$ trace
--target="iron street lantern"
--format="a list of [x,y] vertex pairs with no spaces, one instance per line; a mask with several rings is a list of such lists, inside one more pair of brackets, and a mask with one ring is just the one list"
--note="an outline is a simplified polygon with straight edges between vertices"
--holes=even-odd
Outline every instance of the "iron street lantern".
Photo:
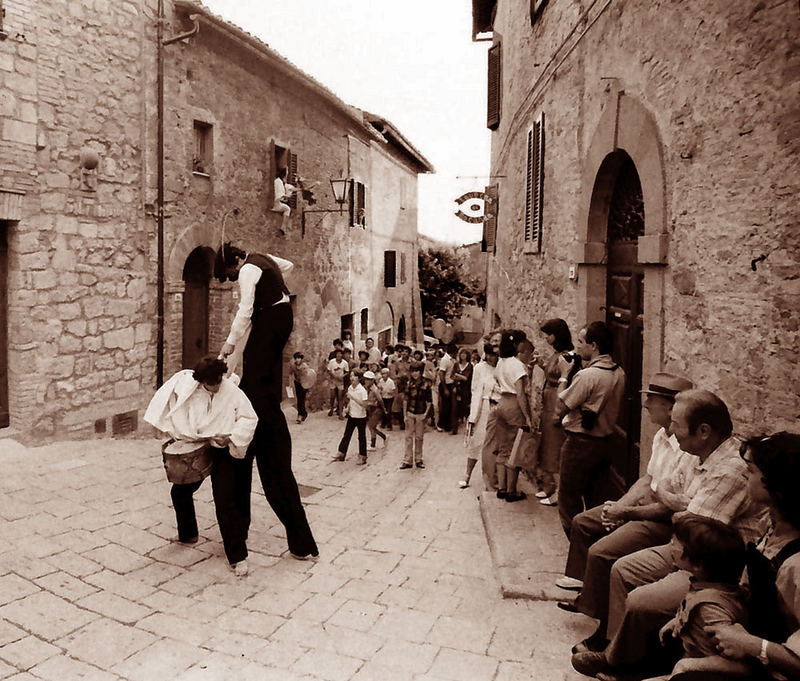
[[338,179],[329,179],[334,199],[339,206],[339,212],[343,212],[343,207],[347,197],[347,191],[348,179],[343,177]]

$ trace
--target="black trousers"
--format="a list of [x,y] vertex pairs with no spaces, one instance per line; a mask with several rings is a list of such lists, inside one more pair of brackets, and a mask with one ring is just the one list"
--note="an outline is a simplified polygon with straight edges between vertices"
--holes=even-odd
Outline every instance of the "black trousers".
[[367,453],[366,444],[366,429],[367,417],[357,418],[348,416],[346,422],[345,431],[338,447],[338,452],[343,455],[346,455],[353,432],[357,428],[358,436],[358,441],[359,455],[366,457]]
[[290,433],[280,405],[282,394],[282,353],[293,327],[292,307],[287,303],[264,308],[254,312],[252,330],[244,351],[243,374],[240,386],[250,400],[259,419],[254,436],[236,480],[236,497],[246,528],[249,528],[253,461],[257,467],[263,490],[269,504],[285,528],[289,550],[298,556],[317,555],[318,549],[310,529],[291,467],[292,449]]
[[[211,474],[212,492],[217,520],[226,556],[231,565],[247,558],[246,535],[246,528],[236,497],[236,484],[237,472],[244,462],[230,456],[228,448],[221,449],[213,448],[214,462]],[[198,530],[193,495],[202,485],[202,480],[194,483],[184,484],[173,484],[170,492],[176,516],[179,540],[184,541],[198,536]]]
[[307,391],[298,381],[294,381],[294,385],[296,398],[296,404],[298,415],[299,417],[304,419],[308,415],[305,404]]

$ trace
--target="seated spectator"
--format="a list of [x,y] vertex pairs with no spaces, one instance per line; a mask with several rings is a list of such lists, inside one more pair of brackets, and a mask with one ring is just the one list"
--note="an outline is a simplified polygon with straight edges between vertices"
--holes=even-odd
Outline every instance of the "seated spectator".
[[[748,469],[738,452],[738,443],[732,436],[732,425],[727,407],[716,395],[704,390],[682,391],[676,398],[671,417],[671,429],[683,451],[697,456],[699,460],[685,495],[672,495],[672,502],[678,509],[729,524],[739,531],[745,541],[752,541],[759,536],[766,517],[766,507],[762,501],[750,498],[747,491]],[[678,565],[679,554],[673,541],[664,545],[640,550],[617,560],[612,567],[610,579],[607,637],[612,640],[604,652],[577,652],[572,661],[583,668],[601,672],[610,667],[640,663],[651,649],[653,635],[672,617],[689,588],[689,574]],[[682,516],[677,512],[674,521]]]
[[647,390],[641,391],[645,395],[644,406],[650,419],[659,429],[654,436],[647,470],[618,501],[606,503],[579,514],[572,520],[569,551],[564,575],[555,582],[563,589],[582,589],[576,601],[558,604],[562,609],[581,612],[600,621],[597,632],[581,643],[589,650],[602,650],[608,642],[605,635],[608,612],[608,590],[610,571],[615,560],[640,549],[667,543],[672,535],[671,518],[673,509],[658,499],[657,491],[683,495],[692,479],[697,457],[682,451],[675,436],[669,431],[672,409],[677,393],[694,387],[690,380],[668,373],[658,373],[653,376]]

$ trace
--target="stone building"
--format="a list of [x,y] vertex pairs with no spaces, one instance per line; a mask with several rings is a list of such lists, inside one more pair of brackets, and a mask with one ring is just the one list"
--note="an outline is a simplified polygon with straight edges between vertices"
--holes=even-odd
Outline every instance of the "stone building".
[[796,3],[664,2],[545,0],[473,0],[473,39],[489,39],[487,125],[492,131],[492,191],[497,191],[496,220],[487,224],[489,323],[520,326],[535,334],[545,318],[564,317],[575,335],[586,321],[606,320],[616,333],[615,356],[630,378],[614,470],[630,481],[646,463],[652,430],[640,407],[639,390],[657,370],[678,372],[720,395],[731,408],[737,434],[749,434],[796,428],[800,409],[796,355],[800,340],[800,230],[797,207],[800,152],[800,50],[797,42],[800,14]]
[[[416,272],[417,173],[432,171],[430,164],[389,122],[350,106],[254,37],[191,2],[165,1],[165,21],[158,27],[159,0],[121,0],[111,3],[88,0],[3,0],[0,39],[0,427],[10,425],[13,436],[28,440],[132,432],[159,379],[221,347],[237,301],[235,287],[210,280],[210,258],[222,235],[245,248],[272,252],[296,263],[289,282],[297,322],[288,352],[300,347],[315,365],[344,327],[385,339],[422,338]],[[280,215],[273,212],[273,178],[281,166],[312,183],[315,204],[297,198],[287,236],[279,235]],[[163,174],[159,168],[159,65],[163,63]],[[342,208],[332,199],[329,179],[347,178],[349,194]]]

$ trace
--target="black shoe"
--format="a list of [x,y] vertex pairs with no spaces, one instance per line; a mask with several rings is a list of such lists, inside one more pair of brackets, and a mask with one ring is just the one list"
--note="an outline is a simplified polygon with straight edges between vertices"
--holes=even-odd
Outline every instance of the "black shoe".
[[506,491],[497,490],[496,495],[497,499],[506,499],[507,495]]
[[575,654],[585,652],[602,652],[609,646],[609,641],[605,635],[605,629],[602,624],[595,632],[572,648],[572,653]]
[[506,502],[514,502],[523,500],[526,498],[526,494],[523,492],[516,494],[509,494],[507,493],[505,498]]
[[[560,601],[557,603],[557,607],[562,610],[567,612],[574,613],[579,613],[576,603],[574,599],[572,600],[564,601]],[[572,653],[578,652],[573,648]]]
[[416,467],[422,469],[426,468],[425,467],[425,465],[423,461],[417,461],[416,463]]
[[604,653],[600,652],[585,652],[574,654],[571,659],[571,664],[576,671],[586,676],[596,677],[598,673],[610,671],[611,667]]
[[412,465],[407,463],[402,463],[399,468],[402,469],[408,469],[412,468]]

